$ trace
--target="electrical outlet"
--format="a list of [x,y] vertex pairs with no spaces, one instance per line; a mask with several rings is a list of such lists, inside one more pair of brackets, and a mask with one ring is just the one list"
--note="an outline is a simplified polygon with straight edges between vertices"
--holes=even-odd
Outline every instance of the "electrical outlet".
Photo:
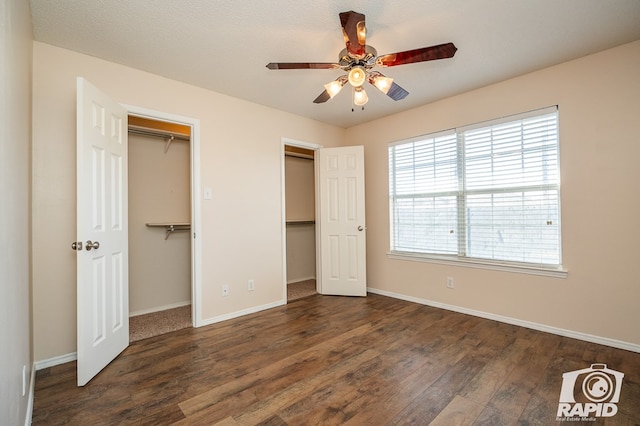
[[447,279],[446,284],[447,288],[452,289],[454,288],[454,278],[452,277],[447,277]]
[[255,283],[253,279],[249,279],[251,280],[248,280],[248,291],[254,291],[255,289]]
[[224,297],[229,296],[229,285],[226,284],[222,286],[222,296]]

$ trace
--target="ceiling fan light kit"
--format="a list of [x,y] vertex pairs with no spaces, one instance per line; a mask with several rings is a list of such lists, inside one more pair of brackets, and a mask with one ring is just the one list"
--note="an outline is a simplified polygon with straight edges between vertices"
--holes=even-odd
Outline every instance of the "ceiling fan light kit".
[[354,87],[361,87],[364,83],[367,77],[367,74],[363,66],[355,66],[349,70],[348,76],[348,80],[350,84]]
[[377,88],[384,94],[388,94],[389,91],[393,83],[393,79],[389,77],[386,77],[379,72],[375,71],[371,71],[368,76],[368,81]]
[[324,85],[325,88],[331,99],[341,91],[345,84],[347,79],[346,80],[343,76],[331,82]]
[[450,58],[454,56],[457,50],[456,46],[452,43],[448,43],[406,51],[378,56],[376,49],[366,44],[366,34],[365,15],[352,11],[339,13],[346,47],[340,52],[338,63],[269,63],[266,67],[271,70],[288,69],[340,69],[348,73],[324,85],[325,89],[313,102],[318,103],[323,103],[336,96],[348,82],[353,88],[353,103],[358,106],[364,106],[368,101],[368,97],[363,87],[364,83],[368,82],[395,101],[403,99],[408,95],[407,91],[397,84],[392,79],[373,69],[375,66],[388,67],[426,61]]
[[365,90],[360,86],[361,87],[355,87],[354,92],[354,97],[353,101],[355,105],[360,106],[364,106],[368,101],[368,97]]

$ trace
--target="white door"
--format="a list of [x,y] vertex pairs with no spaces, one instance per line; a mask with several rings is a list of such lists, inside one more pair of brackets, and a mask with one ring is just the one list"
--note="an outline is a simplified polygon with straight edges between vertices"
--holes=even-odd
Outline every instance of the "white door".
[[127,158],[127,111],[80,76],[77,81],[77,239],[77,370],[78,386],[83,386],[129,345],[128,285]]
[[318,183],[319,203],[318,214],[320,219],[317,232],[319,244],[320,259],[318,291],[325,295],[366,296],[366,239],[364,181],[364,146],[351,146],[353,147],[327,148],[317,150]]

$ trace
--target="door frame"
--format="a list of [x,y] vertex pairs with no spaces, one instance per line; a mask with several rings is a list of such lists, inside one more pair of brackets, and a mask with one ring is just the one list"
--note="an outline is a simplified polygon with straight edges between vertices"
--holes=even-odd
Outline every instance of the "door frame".
[[[291,139],[282,137],[281,140],[281,199],[282,247],[283,294],[284,305],[287,303],[287,272],[286,239],[286,192],[285,161],[285,146],[292,146],[312,150],[314,152],[324,147],[322,145]],[[317,163],[314,157],[314,179],[315,183],[314,188],[315,210],[316,222],[315,226],[316,230],[316,262],[315,266],[316,272],[316,289],[320,294],[321,272],[321,254],[319,249],[318,232],[321,224],[318,222],[319,200],[317,187],[318,183],[318,174]]]
[[192,326],[197,328],[203,325],[202,310],[202,295],[201,252],[202,248],[201,239],[201,202],[200,198],[201,190],[200,145],[200,119],[168,113],[132,105],[121,104],[127,111],[128,115],[160,121],[174,123],[191,127],[190,153],[191,225],[191,280]]

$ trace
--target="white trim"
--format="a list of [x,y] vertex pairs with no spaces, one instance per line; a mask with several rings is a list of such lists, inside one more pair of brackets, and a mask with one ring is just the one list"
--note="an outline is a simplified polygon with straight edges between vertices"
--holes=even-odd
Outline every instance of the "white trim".
[[[281,137],[281,219],[282,275],[283,279],[282,292],[283,299],[286,304],[287,296],[287,287],[288,281],[287,277],[286,248],[286,200],[285,157],[285,146],[292,146],[316,151],[322,148],[322,145]],[[317,235],[319,226],[317,222],[316,231],[316,276],[319,277],[320,254],[317,247],[318,243]],[[317,210],[319,201],[317,188],[314,188],[315,196],[315,204]],[[317,165],[314,158],[314,177],[317,186]],[[319,280],[316,280],[316,286],[318,286]]]
[[279,301],[259,306],[248,308],[243,310],[221,315],[208,319],[204,319],[202,325],[205,326],[232,319],[270,309],[284,305],[286,305],[286,296],[284,299]]
[[640,345],[613,339],[560,328],[504,316],[443,303],[373,288],[367,288],[368,292],[433,307],[452,311],[501,322],[549,333],[557,335],[576,339],[630,351],[640,353]]
[[[286,296],[284,299],[271,303],[246,309],[226,314],[203,320],[200,326],[205,326],[246,315],[281,306],[286,304]],[[40,361],[34,362],[34,367],[36,371],[77,360],[77,352],[70,353]]]
[[65,355],[58,356],[44,360],[34,362],[34,367],[36,371],[55,366],[63,364],[69,362],[77,360],[77,352],[73,352]]
[[189,300],[187,301],[179,302],[167,305],[145,309],[129,313],[129,318],[133,317],[146,314],[163,311],[165,310],[172,309],[189,305],[193,302]]
[[202,266],[201,221],[201,193],[200,142],[200,120],[195,118],[153,110],[146,108],[132,105],[122,104],[129,114],[140,117],[191,126],[191,139],[190,143],[191,155],[190,173],[191,177],[191,239],[192,243],[191,258],[191,285],[192,323],[193,327],[199,327],[203,325],[202,318],[202,279],[201,274]]
[[302,141],[283,137],[281,139],[282,144],[283,148],[286,145],[302,148],[312,150],[314,151],[323,148],[323,146],[318,144]]
[[285,143],[284,138],[281,142],[281,243],[282,251],[281,255],[282,261],[282,272],[283,282],[282,295],[283,301],[287,299],[287,268],[286,239],[287,232],[286,221],[286,193],[285,162]]
[[310,280],[314,280],[317,278],[314,276],[308,276],[310,277],[306,277],[298,278],[292,281],[287,281],[287,285]]
[[192,223],[191,234],[193,243],[192,248],[192,262],[191,266],[192,282],[192,322],[194,327],[200,327],[202,324],[202,262],[202,235],[201,212],[202,214],[201,202],[202,186],[201,188],[200,147],[201,136],[200,133],[200,121],[196,120],[192,125],[192,152],[191,159]]
[[30,380],[28,394],[28,398],[26,412],[25,422],[25,426],[30,426],[32,422],[35,387],[36,366],[33,362],[30,374]]
[[567,278],[569,272],[564,269],[555,269],[525,265],[511,264],[504,264],[496,262],[475,260],[469,259],[449,258],[445,256],[441,256],[413,253],[388,252],[386,256],[390,259],[421,262],[448,265],[472,268],[499,271],[544,276],[556,278]]

